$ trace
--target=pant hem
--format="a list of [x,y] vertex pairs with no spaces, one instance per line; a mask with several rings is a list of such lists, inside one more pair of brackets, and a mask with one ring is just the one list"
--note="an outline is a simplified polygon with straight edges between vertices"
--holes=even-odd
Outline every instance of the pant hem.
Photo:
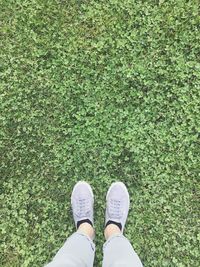
[[110,239],[106,239],[108,240],[104,243],[103,248],[104,250],[105,248],[108,244],[109,243],[110,243],[112,239],[113,241],[113,239],[121,237],[121,238],[125,238],[123,234],[121,233],[117,233],[119,234],[115,234],[110,237],[108,238]]
[[89,242],[91,246],[93,251],[95,251],[95,245],[93,241],[90,237],[83,233],[79,230],[75,233],[73,234],[75,235],[79,235],[85,237]]

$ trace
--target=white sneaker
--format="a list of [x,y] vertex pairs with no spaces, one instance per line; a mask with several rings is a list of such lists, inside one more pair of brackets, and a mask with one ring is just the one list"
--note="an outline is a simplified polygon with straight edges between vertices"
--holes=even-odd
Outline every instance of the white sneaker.
[[106,210],[106,219],[105,223],[106,225],[108,221],[113,221],[119,224],[121,224],[121,231],[123,232],[125,224],[127,219],[130,203],[129,194],[127,189],[124,183],[120,182],[115,182],[114,184],[113,182],[109,189],[106,198],[107,203]]
[[90,220],[93,225],[93,212],[94,198],[91,186],[86,182],[82,181],[79,181],[74,187],[72,193],[71,198],[71,202],[73,213],[73,217],[75,222],[76,228],[78,222],[84,220]]

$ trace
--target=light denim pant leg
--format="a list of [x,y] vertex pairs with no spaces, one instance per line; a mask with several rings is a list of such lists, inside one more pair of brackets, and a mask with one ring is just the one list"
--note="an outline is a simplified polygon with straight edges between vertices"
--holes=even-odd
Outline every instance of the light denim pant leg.
[[95,250],[95,246],[91,239],[85,235],[80,232],[76,232],[69,237],[63,246],[57,253],[51,262],[44,267],[91,267],[93,266]]
[[127,238],[126,238],[121,234],[117,234],[108,239],[104,245],[104,252],[103,267],[141,267],[143,266],[138,256],[131,245]]

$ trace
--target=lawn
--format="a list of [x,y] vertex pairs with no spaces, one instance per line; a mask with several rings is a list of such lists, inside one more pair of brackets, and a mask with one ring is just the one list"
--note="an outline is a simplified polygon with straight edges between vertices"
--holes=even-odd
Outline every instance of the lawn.
[[200,226],[199,202],[200,114],[200,24],[199,1],[171,0],[167,1],[115,0],[16,0],[0,0],[0,152],[1,222],[0,267],[39,267],[50,261],[65,240],[74,230],[70,207],[70,194],[75,183],[79,180],[86,180],[92,185],[95,195],[96,257],[94,267],[100,267],[102,260],[105,196],[112,181],[121,180],[128,186],[131,198],[131,207],[125,233],[139,255],[145,267],[199,267],[199,254],[200,236],[198,230]]

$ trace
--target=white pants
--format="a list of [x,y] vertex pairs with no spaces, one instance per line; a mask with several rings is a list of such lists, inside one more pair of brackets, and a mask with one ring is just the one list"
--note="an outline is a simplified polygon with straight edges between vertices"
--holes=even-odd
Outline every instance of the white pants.
[[[76,232],[69,237],[63,246],[58,252],[51,263],[45,266],[48,267],[93,267],[94,258],[95,252],[95,246],[92,240],[88,237],[80,232]],[[103,267],[142,267],[142,264],[138,256],[131,245],[129,241],[121,234],[117,234],[108,239],[104,245],[104,250]]]

